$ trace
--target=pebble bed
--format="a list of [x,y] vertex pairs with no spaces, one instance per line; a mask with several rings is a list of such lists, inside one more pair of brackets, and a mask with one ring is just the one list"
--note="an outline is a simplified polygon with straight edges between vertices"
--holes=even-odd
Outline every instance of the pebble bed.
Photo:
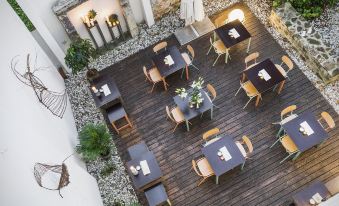
[[[113,150],[111,159],[107,161],[99,160],[87,164],[88,172],[97,179],[101,195],[105,206],[113,206],[119,203],[127,205],[138,201],[123,164],[113,144]],[[184,22],[178,18],[180,11],[176,11],[167,15],[150,28],[143,24],[139,26],[140,32],[138,37],[130,40],[92,61],[89,67],[101,70],[159,41],[168,37],[175,32],[177,28],[184,26]],[[339,98],[335,95],[339,93],[339,81],[325,86],[320,79],[306,67],[295,51],[291,47],[288,42],[281,37],[268,23],[268,17],[270,13],[272,0],[245,0],[245,1],[254,14],[259,18],[279,44],[283,47],[297,65],[321,92],[328,101],[330,102],[337,112],[339,112],[339,106],[336,102]],[[96,123],[104,122],[104,118],[100,112],[96,107],[88,89],[88,84],[85,78],[85,71],[72,75],[66,80],[66,87],[75,119],[78,131],[87,123],[91,122]],[[326,11],[324,15],[318,20],[313,22],[316,28],[325,31],[320,33],[322,33],[330,44],[338,46],[337,32],[330,33],[327,29],[338,32],[338,6],[335,9]],[[217,0],[204,0],[205,11],[207,15],[211,15],[226,8],[232,4],[238,2],[238,0],[223,1]],[[108,163],[114,165],[114,171],[110,174],[104,177],[101,173]],[[333,18],[337,19],[330,22],[328,20]],[[327,23],[322,23],[322,21],[327,21]]]

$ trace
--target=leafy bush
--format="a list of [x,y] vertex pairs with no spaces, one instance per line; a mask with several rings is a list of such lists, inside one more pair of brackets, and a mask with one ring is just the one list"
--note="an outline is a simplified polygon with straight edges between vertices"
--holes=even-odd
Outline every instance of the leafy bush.
[[105,166],[100,172],[100,175],[105,177],[111,174],[111,173],[117,169],[115,165],[112,163],[110,163],[106,165]]
[[338,4],[339,0],[273,0],[273,7],[277,7],[284,3],[285,2],[290,2],[293,7],[306,19],[313,19],[319,17],[327,6],[334,6],[337,2]]
[[76,148],[77,152],[80,153],[84,160],[89,161],[97,159],[100,156],[108,155],[110,152],[110,140],[111,138],[105,125],[103,124],[86,124],[82,129],[79,134],[79,144]]
[[17,0],[7,0],[7,1],[11,6],[13,9],[17,14],[26,26],[27,28],[30,32],[35,30],[35,28],[31,21],[29,19],[21,8],[16,1]]
[[87,67],[92,57],[94,57],[95,51],[90,40],[88,39],[82,39],[80,38],[71,43],[71,44],[67,51],[67,53],[65,57],[65,62],[67,66],[71,68],[73,73],[75,74],[80,71],[84,68]]

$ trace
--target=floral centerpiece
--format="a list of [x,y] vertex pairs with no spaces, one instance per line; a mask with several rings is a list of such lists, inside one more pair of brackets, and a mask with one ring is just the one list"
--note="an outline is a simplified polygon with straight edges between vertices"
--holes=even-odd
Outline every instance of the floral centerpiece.
[[203,88],[204,80],[202,77],[199,77],[198,80],[193,81],[192,85],[190,87],[193,89],[188,93],[185,88],[180,88],[175,91],[182,99],[189,98],[189,105],[192,109],[194,107],[198,109],[203,102],[204,98],[202,96],[201,89]]

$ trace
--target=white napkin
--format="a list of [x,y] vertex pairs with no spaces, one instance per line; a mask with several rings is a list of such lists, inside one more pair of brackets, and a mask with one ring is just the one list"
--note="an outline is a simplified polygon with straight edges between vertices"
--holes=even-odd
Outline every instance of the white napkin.
[[144,175],[146,175],[150,174],[150,170],[148,164],[146,160],[142,160],[144,161],[140,161],[140,166],[142,170]]
[[105,96],[112,94],[111,93],[111,92],[107,84],[106,84],[101,87],[103,91]]
[[303,128],[304,128],[305,131],[308,136],[313,134],[314,132],[310,126],[306,121],[303,122],[299,125]]
[[316,194],[312,196],[312,200],[313,198],[317,204],[318,202],[318,204],[321,203],[322,199],[323,199],[319,193],[316,193]]
[[239,33],[237,32],[235,28],[229,30],[229,35],[234,38],[236,39],[236,38],[240,37]]
[[174,62],[171,56],[169,55],[165,57],[165,64],[168,64],[170,66],[174,64]]
[[258,74],[264,75],[263,76],[264,80],[267,81],[270,79],[271,79],[271,77],[267,72],[265,69],[261,69],[263,70],[260,70]]
[[226,162],[227,161],[229,160],[233,157],[231,155],[225,146],[219,149],[219,150],[222,154]]

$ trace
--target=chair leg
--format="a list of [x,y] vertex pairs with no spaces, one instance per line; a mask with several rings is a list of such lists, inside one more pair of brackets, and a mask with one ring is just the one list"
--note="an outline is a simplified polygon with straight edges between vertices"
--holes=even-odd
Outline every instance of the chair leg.
[[244,162],[241,167],[241,170],[243,170],[245,163],[246,162]]
[[171,206],[172,205],[169,199],[167,199],[167,202],[169,206]]
[[273,91],[275,91],[275,90],[277,86],[278,85],[274,86]]
[[117,133],[118,135],[119,133],[119,131],[115,125],[113,121],[112,124],[112,125],[115,130]]
[[125,117],[130,127],[132,128],[132,125],[127,115]]
[[221,55],[219,53],[218,56],[214,62],[213,65],[214,66]]
[[183,67],[181,75],[181,80],[185,71],[185,67],[184,69]]
[[203,182],[205,182],[206,179],[208,179],[204,177],[198,184],[199,187]]
[[199,67],[198,69],[194,64],[191,64],[195,69],[199,71]]
[[281,162],[280,160],[280,164],[284,162],[286,160],[292,155],[295,153],[289,153],[289,155],[285,157]]
[[240,86],[235,95],[236,96],[238,94],[242,87]]
[[174,132],[178,126],[178,125],[177,123],[172,132],[173,134]]
[[211,50],[213,46],[214,45],[211,45],[207,53],[205,54],[208,55]]
[[154,82],[151,90],[149,93],[152,93],[155,86],[155,84]]
[[283,129],[282,126],[279,128],[279,130],[276,136],[277,137],[279,137]]
[[246,108],[249,103],[253,98],[254,97],[251,97],[243,108],[244,110]]
[[271,148],[275,145],[280,141],[279,137],[278,140],[277,140],[269,147]]

